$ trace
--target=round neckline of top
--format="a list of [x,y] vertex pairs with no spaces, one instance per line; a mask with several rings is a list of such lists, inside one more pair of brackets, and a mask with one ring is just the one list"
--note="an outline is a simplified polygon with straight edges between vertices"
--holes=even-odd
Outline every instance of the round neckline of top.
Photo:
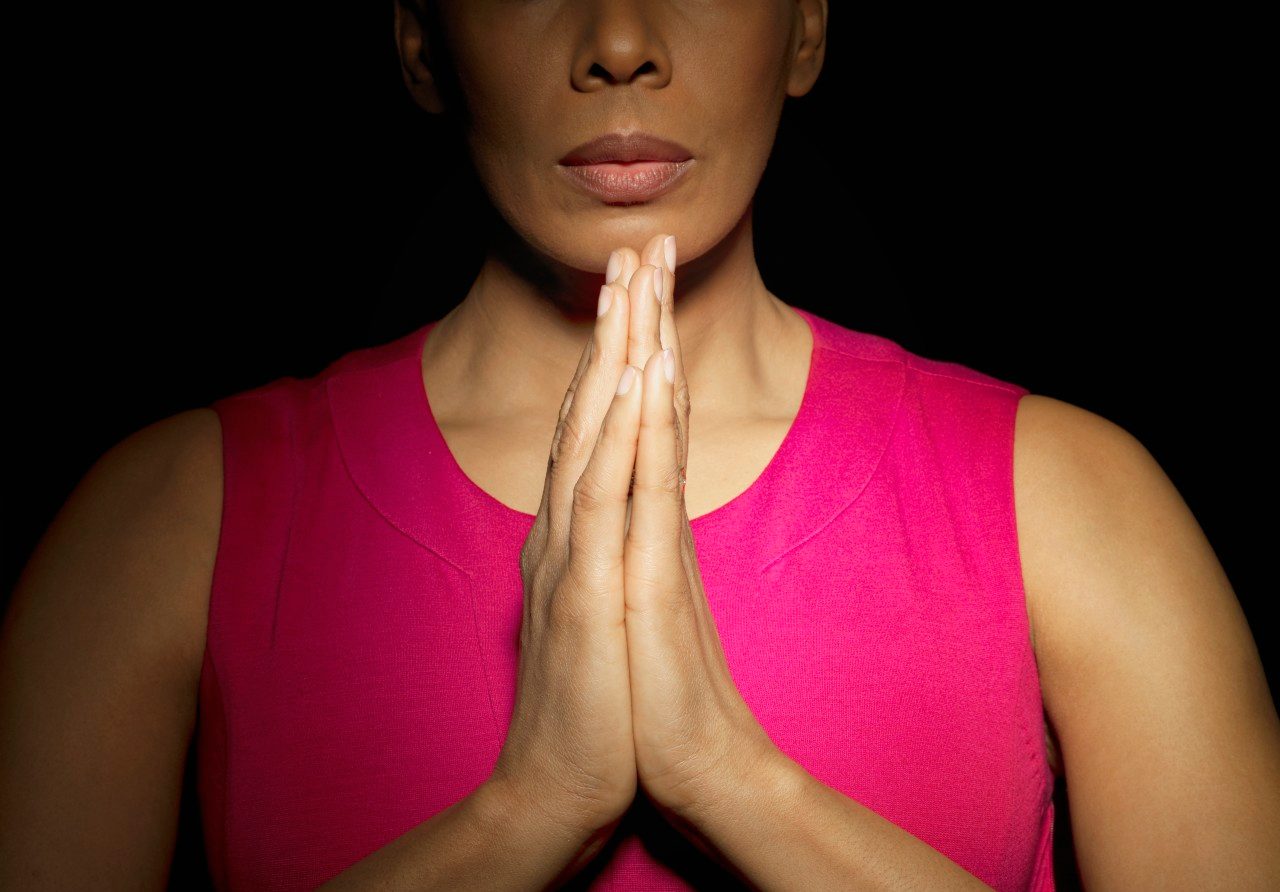
[[[778,473],[788,454],[794,449],[798,431],[808,423],[814,410],[815,370],[821,347],[818,323],[812,314],[798,307],[787,305],[808,324],[811,334],[811,346],[806,381],[799,408],[786,433],[763,470],[746,488],[721,505],[690,520],[690,529],[697,529],[728,515],[764,486]],[[411,389],[418,394],[418,405],[413,411],[419,414],[442,446],[441,452],[449,474],[458,479],[461,485],[484,505],[531,526],[537,516],[507,504],[483,488],[465,472],[445,439],[432,408],[422,372],[424,351],[431,332],[439,320],[434,320],[423,327],[414,339],[412,354],[418,362],[406,364],[406,369],[416,377]]]

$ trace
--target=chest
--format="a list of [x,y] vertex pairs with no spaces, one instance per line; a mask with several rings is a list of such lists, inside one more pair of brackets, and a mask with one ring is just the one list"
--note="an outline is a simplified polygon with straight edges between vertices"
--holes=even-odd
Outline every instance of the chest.
[[[481,490],[503,504],[534,516],[540,506],[550,445],[555,429],[541,418],[519,421],[505,420],[501,426],[461,423],[446,418],[438,420],[440,431],[462,473]],[[704,418],[690,434],[685,496],[687,514],[692,520],[719,508],[749,489],[765,470],[786,436],[791,422],[786,419],[721,420]]]
[[[538,421],[525,420],[514,437],[509,419],[502,427],[453,423],[445,419],[440,422],[441,432],[462,472],[483,491],[501,502],[531,515],[536,513],[541,502],[549,443],[555,430]],[[689,518],[696,518],[722,507],[747,490],[769,464],[787,435],[791,423],[788,419],[708,420],[691,433],[685,500]],[[1046,713],[1042,709],[1039,720],[1050,768],[1055,775],[1063,774],[1060,749]],[[1034,555],[1026,555],[1023,560],[1034,560]],[[1028,591],[1028,600],[1037,595]]]
[[[222,790],[226,827],[229,870],[243,885],[260,886],[270,876],[316,884],[457,801],[485,779],[500,752],[515,702],[523,596],[518,564],[520,529],[473,527],[468,537],[487,560],[455,561],[446,549],[426,550],[391,526],[356,492],[329,485],[320,473],[314,492],[303,492],[281,572],[265,581],[223,572],[215,590],[209,645],[218,675],[203,704],[223,703],[228,721],[201,737],[201,776],[205,790]],[[1015,618],[975,581],[958,574],[929,575],[903,556],[930,548],[945,563],[946,541],[915,542],[915,525],[894,511],[893,492],[876,483],[838,517],[765,565],[772,542],[743,539],[786,524],[760,504],[696,530],[700,568],[731,674],[753,713],[779,748],[825,784],[859,800],[998,887],[1013,888],[1027,870],[1044,808],[1044,787],[1034,759],[1038,696]],[[653,815],[633,814],[605,869],[618,888],[685,888],[671,873],[681,857],[674,831]],[[440,542],[468,544],[444,538],[457,519],[438,518]],[[276,597],[260,596],[269,583]]]

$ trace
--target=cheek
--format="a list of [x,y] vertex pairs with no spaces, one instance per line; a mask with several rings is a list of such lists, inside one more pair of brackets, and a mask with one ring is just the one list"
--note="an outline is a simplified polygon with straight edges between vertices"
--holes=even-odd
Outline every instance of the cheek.
[[546,140],[546,125],[539,123],[535,102],[546,93],[547,64],[540,62],[536,42],[523,38],[528,25],[510,20],[491,27],[482,13],[485,7],[477,7],[478,13],[458,25],[460,33],[454,38],[457,49],[456,67],[459,84],[468,111],[469,123],[468,138],[477,167],[486,182],[496,185],[515,167],[530,163],[539,136]]
[[[471,115],[468,137],[478,171],[497,198],[537,187],[531,181],[557,161],[557,148],[568,149],[567,138],[583,132],[582,126],[566,126],[564,105],[570,97],[536,41],[519,39],[514,28],[473,44],[484,49],[483,57],[466,59],[463,88]],[[532,196],[525,194],[520,201],[528,201]]]
[[684,114],[684,120],[703,122],[707,146],[719,148],[717,155],[733,155],[733,166],[757,165],[762,169],[772,148],[786,95],[789,43],[785,20],[770,15],[748,16],[738,13],[736,20],[726,19],[726,27],[712,44],[713,49],[687,47],[683,75],[688,82],[687,92],[700,107],[695,114]]
[[[496,206],[514,212],[539,205],[547,185],[545,180],[555,160],[551,142],[559,135],[530,105],[532,86],[515,78],[506,82],[478,85],[474,95],[476,113],[472,117],[468,138],[477,173]],[[524,84],[523,90],[513,88],[513,84]]]
[[777,74],[779,63],[766,57],[774,48],[765,44],[754,59],[738,52],[709,59],[699,76],[699,86],[691,95],[696,108],[682,114],[682,119],[696,125],[699,144],[706,147],[708,164],[704,172],[714,179],[717,200],[745,205],[758,183],[773,148],[785,97],[785,89]]

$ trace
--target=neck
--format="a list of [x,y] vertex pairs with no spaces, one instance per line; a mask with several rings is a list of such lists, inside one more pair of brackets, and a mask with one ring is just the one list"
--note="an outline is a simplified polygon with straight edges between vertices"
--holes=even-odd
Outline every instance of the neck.
[[[439,323],[431,335],[427,356],[442,413],[450,407],[484,405],[483,414],[509,416],[550,410],[553,419],[596,321],[595,307],[603,275],[538,263],[515,246],[519,239],[500,239],[488,253],[481,270],[464,300]],[[770,395],[786,389],[795,369],[771,367],[766,360],[780,353],[795,355],[802,351],[777,349],[808,337],[806,324],[766,289],[755,263],[750,205],[736,227],[710,251],[677,269],[674,310],[690,390],[701,417],[740,417],[758,412]],[[472,400],[483,393],[483,404]]]

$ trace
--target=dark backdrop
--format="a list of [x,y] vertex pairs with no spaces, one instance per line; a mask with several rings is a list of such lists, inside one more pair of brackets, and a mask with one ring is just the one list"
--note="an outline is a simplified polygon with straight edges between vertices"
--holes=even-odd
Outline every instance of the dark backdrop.
[[[1164,467],[1195,513],[1236,588],[1273,679],[1274,628],[1262,622],[1260,527],[1244,511],[1271,492],[1260,462],[1274,451],[1256,431],[1266,418],[1270,332],[1248,316],[1261,292],[1260,164],[1250,56],[1237,31],[1219,23],[1109,10],[922,8],[899,4],[834,4],[826,68],[812,94],[789,102],[757,203],[757,250],[765,281],[781,298],[846,326],[885,335],[924,356],[956,361],[1099,413],[1134,433]],[[106,448],[149,422],[285,375],[310,376],[350,349],[387,341],[445,313],[466,292],[481,255],[471,231],[476,198],[443,153],[437,123],[413,106],[400,81],[391,28],[391,2],[322,7],[234,4],[166,9],[162,14],[81,11],[41,33],[49,47],[32,76],[49,94],[26,92],[33,123],[9,140],[25,154],[12,179],[24,192],[15,276],[7,351],[14,476],[4,570],[7,594],[44,528],[85,470]],[[203,870],[189,777],[173,883],[186,885]],[[1059,788],[1059,883],[1072,883],[1067,805]]]

